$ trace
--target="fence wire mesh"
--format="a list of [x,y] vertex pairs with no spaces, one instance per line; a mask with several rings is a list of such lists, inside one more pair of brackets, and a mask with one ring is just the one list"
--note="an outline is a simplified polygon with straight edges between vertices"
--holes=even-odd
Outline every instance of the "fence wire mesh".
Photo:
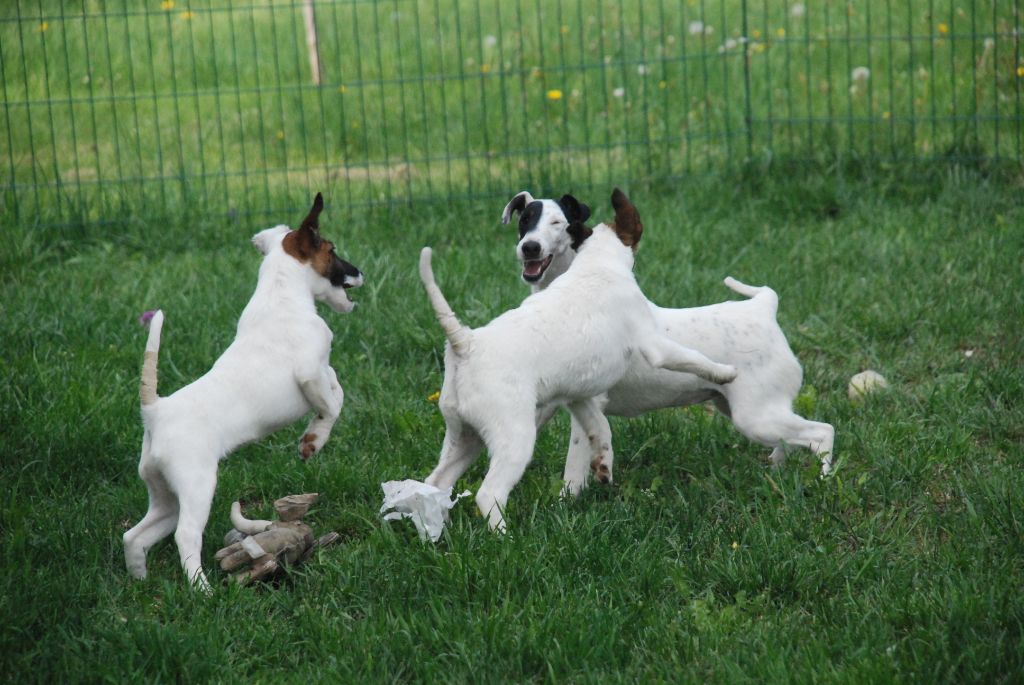
[[1022,163],[1022,0],[815,0],[622,0],[342,0],[238,2],[71,2],[18,0],[0,7],[4,210],[22,221],[96,221],[141,203],[238,208],[246,213],[272,214],[279,205],[303,204],[314,189],[353,205],[504,195],[521,188],[562,190],[677,177],[753,160],[908,162],[982,160]]

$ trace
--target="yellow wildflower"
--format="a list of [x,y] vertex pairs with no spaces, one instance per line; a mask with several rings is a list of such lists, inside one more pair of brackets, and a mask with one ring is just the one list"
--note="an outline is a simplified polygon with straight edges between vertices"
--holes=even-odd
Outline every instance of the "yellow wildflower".
[[661,80],[658,85],[659,89],[666,89],[668,84],[665,80]]
[[438,390],[427,397],[427,401],[431,402],[435,402],[435,403],[439,401],[440,393]]
[[48,30],[49,26],[48,22],[44,21],[40,23],[39,30],[41,32],[45,32]]
[[560,33],[564,35],[569,33],[569,27],[564,25],[563,24],[560,28]]
[[739,549],[739,545],[738,541],[733,541],[731,546],[734,551]]
[[1024,78],[1024,65],[1022,65],[1017,67],[1016,73],[1018,77],[1020,77]]
[[175,4],[174,0],[163,0],[161,3],[161,9],[166,11],[170,10],[174,8]]
[[942,35],[947,35],[949,32],[949,27],[946,23],[940,22],[937,27],[938,33]]
[[280,140],[284,140],[285,136],[285,134],[283,130],[278,130],[276,134],[277,139]]
[[547,97],[549,100],[556,101],[562,99],[563,95],[562,91],[558,89],[552,89],[547,91]]
[[185,11],[180,14],[180,18],[183,20],[188,21],[194,18],[195,13],[191,11]]
[[480,69],[481,73],[486,74],[487,74],[491,71],[491,67],[489,64],[485,63],[485,64],[481,65]]
[[755,39],[759,39],[761,36],[761,31],[755,28],[751,32],[751,37]]
[[344,85],[340,85],[338,89],[338,92],[343,94],[347,92],[348,88]]
[[883,111],[881,115],[882,119],[885,120],[889,120],[891,117],[891,113],[888,111]]
[[786,31],[784,27],[780,27],[776,30],[776,34],[778,38],[785,38],[786,34]]

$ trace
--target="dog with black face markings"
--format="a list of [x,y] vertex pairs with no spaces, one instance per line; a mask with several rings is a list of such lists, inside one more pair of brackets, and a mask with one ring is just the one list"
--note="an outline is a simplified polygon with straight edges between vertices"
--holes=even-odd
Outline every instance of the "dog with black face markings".
[[735,379],[735,370],[671,341],[660,333],[632,273],[634,250],[643,230],[637,210],[617,188],[612,197],[616,221],[589,229],[579,222],[580,251],[569,269],[549,287],[526,298],[519,307],[504,313],[478,329],[469,329],[461,324],[433,279],[430,248],[422,249],[419,273],[432,306],[448,340],[445,353],[445,373],[439,403],[447,427],[439,462],[425,482],[441,489],[452,487],[486,445],[490,455],[490,467],[476,495],[476,503],[492,529],[505,530],[504,510],[508,497],[532,458],[536,434],[536,409],[550,405],[566,406],[589,437],[587,461],[601,461],[610,449],[610,437],[601,438],[608,424],[593,400],[616,384],[638,357],[652,367],[691,372],[720,385]]
[[[774,467],[782,464],[788,451],[800,447],[811,450],[820,459],[822,476],[831,472],[834,430],[830,424],[806,419],[794,413],[793,402],[802,385],[802,369],[776,319],[778,296],[769,286],[753,287],[727,276],[724,285],[748,299],[690,308],[665,308],[646,301],[660,332],[679,344],[738,369],[738,379],[724,386],[692,374],[651,367],[643,358],[634,357],[626,374],[597,401],[603,413],[630,417],[661,408],[685,406],[711,400],[745,437],[772,448],[769,460]],[[586,206],[568,194],[559,200],[537,199],[523,190],[510,199],[500,218],[505,225],[519,212],[519,237],[515,253],[523,266],[523,279],[535,294],[553,284],[569,270],[588,233],[584,223],[590,214]],[[600,461],[589,459],[589,445],[596,437],[573,417],[565,473],[566,492],[576,494],[586,485],[587,463],[597,481],[611,482],[613,453],[607,450]],[[538,427],[548,421],[559,406],[554,403],[538,410]],[[606,420],[597,437],[598,443],[611,439]]]
[[329,361],[333,333],[318,313],[314,301],[325,301],[334,311],[348,313],[356,307],[347,290],[363,284],[363,273],[336,255],[333,244],[319,235],[319,218],[324,200],[318,192],[310,212],[296,231],[284,225],[260,231],[252,241],[264,256],[255,291],[238,321],[236,338],[205,375],[167,397],[157,397],[157,359],[164,313],[157,311],[151,321],[140,385],[141,409],[144,431],[139,473],[149,492],[149,509],[142,521],[123,535],[126,568],[136,578],[146,578],[146,551],[173,532],[187,580],[205,592],[210,586],[200,564],[201,543],[214,494],[219,461],[241,445],[262,438],[311,412],[316,411],[299,443],[299,454],[304,461],[323,447],[342,409],[344,394]]

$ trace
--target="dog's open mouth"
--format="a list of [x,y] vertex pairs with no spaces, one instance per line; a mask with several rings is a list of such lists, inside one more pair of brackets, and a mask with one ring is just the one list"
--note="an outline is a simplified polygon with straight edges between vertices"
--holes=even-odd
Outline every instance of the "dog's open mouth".
[[535,282],[539,280],[550,264],[554,255],[550,255],[542,260],[525,260],[523,263],[523,269],[522,276],[525,281],[530,282]]

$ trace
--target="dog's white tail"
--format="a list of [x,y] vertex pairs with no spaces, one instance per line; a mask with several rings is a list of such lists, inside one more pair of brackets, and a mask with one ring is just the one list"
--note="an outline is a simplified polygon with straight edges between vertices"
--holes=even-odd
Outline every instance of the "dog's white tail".
[[456,355],[462,357],[469,353],[472,339],[472,332],[464,326],[456,317],[435,281],[431,266],[432,250],[428,247],[424,247],[421,252],[419,265],[420,277],[437,318]]
[[731,277],[724,278],[724,284],[735,292],[746,297],[751,298],[759,297],[769,304],[772,311],[773,315],[777,312],[778,304],[778,297],[776,292],[771,288],[767,286],[761,286],[757,287],[747,285]]
[[140,383],[140,399],[143,406],[155,403],[158,398],[157,391],[157,369],[161,332],[164,317],[161,310],[157,310],[150,321],[149,326],[149,334],[145,350]]

